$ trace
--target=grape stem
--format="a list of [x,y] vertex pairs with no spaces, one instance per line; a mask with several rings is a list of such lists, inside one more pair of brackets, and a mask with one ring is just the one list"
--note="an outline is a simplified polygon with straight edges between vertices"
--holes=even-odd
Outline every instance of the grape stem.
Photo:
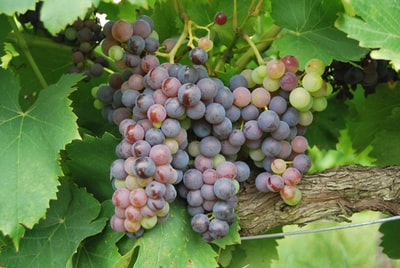
[[[272,25],[267,32],[264,33],[261,37],[258,42],[255,46],[259,52],[265,51],[268,48],[279,33],[281,31],[281,27],[280,27],[276,25]],[[253,50],[247,50],[246,52],[242,54],[240,58],[236,60],[235,67],[236,65],[238,69],[243,69],[249,63],[253,56]]]
[[257,48],[254,43],[251,39],[247,34],[243,32],[242,37],[244,38],[251,48],[257,60],[259,66],[266,64],[265,63],[265,62]]
[[8,20],[15,34],[17,41],[17,42],[28,61],[39,81],[39,82],[43,88],[47,88],[49,86],[48,85],[34,59],[30,51],[26,41],[19,30],[19,29],[13,17],[8,17]]

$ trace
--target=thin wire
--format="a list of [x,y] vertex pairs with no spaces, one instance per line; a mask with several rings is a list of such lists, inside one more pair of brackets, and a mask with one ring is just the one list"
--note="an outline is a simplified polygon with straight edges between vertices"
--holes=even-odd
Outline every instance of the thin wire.
[[269,234],[262,235],[252,236],[241,237],[241,240],[251,240],[258,239],[273,238],[297,235],[315,233],[329,231],[344,229],[370,225],[375,224],[388,222],[398,220],[400,220],[400,216],[394,216],[388,218],[380,219],[359,223],[350,224],[331,227],[317,228],[318,229],[308,230],[301,230],[297,231],[285,232]]

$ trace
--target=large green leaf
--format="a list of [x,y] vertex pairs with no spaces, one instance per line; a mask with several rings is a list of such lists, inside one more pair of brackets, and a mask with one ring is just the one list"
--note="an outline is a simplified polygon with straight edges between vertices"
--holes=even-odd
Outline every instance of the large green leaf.
[[[82,242],[76,255],[74,255],[73,263],[73,267],[78,267],[87,268],[91,267],[95,268],[102,267],[110,267],[121,258],[121,256],[116,245],[116,243],[120,240],[124,233],[119,233],[114,231],[108,224],[104,230],[99,234],[95,236],[88,238]],[[114,213],[114,207],[110,199],[102,204],[102,212],[100,217],[105,217],[110,218]]]
[[139,247],[138,255],[134,267],[198,267],[202,268],[217,267],[216,257],[216,253],[209,244],[202,240],[201,236],[192,230],[186,208],[182,201],[176,200],[171,204],[170,215],[169,219],[165,222],[158,225],[154,228],[145,233],[143,237],[139,238],[135,244],[135,247]]
[[58,162],[59,150],[72,140],[80,137],[77,131],[76,118],[69,107],[71,103],[67,97],[74,89],[73,87],[82,76],[76,75],[66,75],[60,78],[59,82],[41,91],[36,101],[27,111],[23,112],[18,104],[18,96],[20,88],[19,79],[10,72],[0,69],[0,92],[1,96],[0,101],[0,167],[2,174],[1,179],[0,195],[4,201],[0,207],[0,229],[5,235],[9,235],[14,241],[16,248],[25,231],[24,226],[30,229],[44,215],[49,204],[49,200],[55,198],[58,184],[58,177],[62,174]]
[[[52,84],[57,83],[61,75],[65,74],[69,66],[72,65],[71,47],[64,45],[55,43],[51,39],[23,32],[21,36],[24,38],[27,43],[33,59],[42,75],[48,84]],[[13,58],[10,64],[18,75],[23,78],[20,82],[21,83],[20,98],[19,100],[22,110],[26,110],[35,101],[37,94],[42,87],[41,83],[32,68],[27,59],[25,51],[22,50],[18,41],[14,46],[14,47],[20,55]]]
[[400,16],[400,2],[391,0],[383,0],[378,3],[374,1],[354,0],[347,1],[352,5],[357,17],[352,17],[343,13],[335,24],[341,30],[347,33],[349,37],[359,40],[360,46],[364,47],[378,49],[371,52],[371,58],[391,60],[397,69],[400,69],[400,53],[399,49],[400,43],[400,29],[398,23],[398,19]]
[[324,61],[327,65],[334,59],[343,61],[358,60],[366,54],[367,50],[360,48],[355,40],[347,38],[345,34],[334,27],[337,12],[342,11],[342,6],[339,0],[326,1],[314,0],[300,0],[296,1],[286,0],[272,0],[272,16],[276,24],[284,28],[279,37],[274,43],[281,55],[285,55],[289,54],[297,56],[299,60],[301,69],[309,58],[318,58]]
[[399,233],[400,225],[400,220],[395,220],[397,221],[392,221],[384,223],[380,226],[379,231],[384,234],[383,235],[381,239],[381,241],[380,246],[383,247],[383,252],[393,259],[400,259],[400,231]]
[[35,4],[38,0],[17,0],[19,1],[11,0],[3,0],[1,1],[0,2],[0,13],[4,13],[7,15],[12,15],[17,12],[22,13],[23,13],[29,9],[34,10],[35,8]]
[[97,200],[83,189],[78,189],[75,185],[68,181],[64,180],[57,195],[57,200],[50,201],[50,208],[46,214],[46,218],[41,220],[32,230],[27,231],[25,237],[21,240],[19,252],[16,252],[12,245],[2,250],[0,257],[0,262],[7,267],[65,267],[68,261],[77,249],[82,240],[87,237],[101,232],[106,222],[106,217],[98,218],[101,207]]
[[400,149],[394,145],[400,143],[400,137],[398,134],[400,130],[399,121],[400,113],[399,109],[400,97],[400,84],[393,89],[382,83],[377,89],[376,93],[369,95],[362,108],[358,109],[357,114],[352,118],[352,122],[349,124],[350,134],[353,140],[354,148],[360,152],[372,144],[373,148],[370,156],[377,159],[376,164],[382,165],[393,164],[398,164],[400,160]]
[[101,138],[85,135],[82,140],[77,140],[67,146],[67,154],[69,158],[67,164],[71,173],[71,176],[79,186],[85,187],[100,200],[110,199],[113,193],[110,181],[110,164],[116,159],[115,148],[118,142],[116,138],[110,134],[106,134]]
[[44,1],[41,11],[40,19],[43,21],[45,27],[50,33],[55,34],[59,32],[65,28],[69,24],[71,24],[79,17],[83,19],[88,11],[88,9],[99,2],[98,0],[71,0],[67,1],[63,0],[53,0],[51,1]]

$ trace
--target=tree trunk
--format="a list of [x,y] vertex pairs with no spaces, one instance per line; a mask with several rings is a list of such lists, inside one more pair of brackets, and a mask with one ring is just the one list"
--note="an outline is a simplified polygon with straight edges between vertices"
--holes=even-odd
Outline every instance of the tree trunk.
[[254,187],[254,180],[243,184],[238,196],[239,200],[236,210],[241,228],[241,236],[259,235],[272,228],[279,226],[294,224],[302,225],[319,220],[343,221],[354,213],[366,210],[379,211],[389,215],[400,215],[400,166],[378,167],[346,166],[304,176],[298,187],[302,192],[302,199],[298,205],[290,206],[285,204],[278,193],[261,193]]

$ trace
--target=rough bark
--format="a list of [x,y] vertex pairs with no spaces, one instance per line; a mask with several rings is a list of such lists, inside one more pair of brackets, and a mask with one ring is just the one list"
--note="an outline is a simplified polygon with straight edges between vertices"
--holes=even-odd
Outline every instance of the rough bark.
[[298,187],[302,192],[302,201],[296,206],[289,206],[284,203],[278,193],[261,193],[254,187],[254,180],[244,184],[238,196],[239,200],[236,211],[239,216],[242,236],[257,235],[262,234],[273,227],[294,224],[302,225],[320,220],[344,221],[354,213],[366,210],[379,211],[389,215],[400,215],[400,166],[378,167],[346,166],[304,176]]

